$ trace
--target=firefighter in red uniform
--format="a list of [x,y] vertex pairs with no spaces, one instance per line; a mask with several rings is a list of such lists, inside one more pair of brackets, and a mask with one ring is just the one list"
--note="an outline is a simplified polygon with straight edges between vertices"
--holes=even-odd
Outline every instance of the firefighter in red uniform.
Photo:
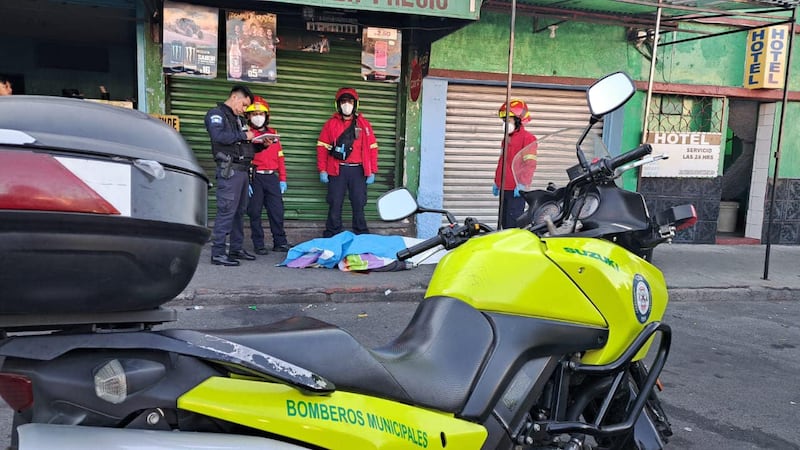
[[355,234],[369,233],[364,211],[367,200],[367,185],[373,184],[378,167],[378,145],[371,124],[358,111],[359,99],[355,88],[343,87],[336,92],[335,99],[336,113],[324,124],[317,142],[317,167],[320,174],[320,181],[328,185],[327,201],[329,208],[324,237],[330,237],[343,231],[341,215],[345,194],[348,193],[352,210],[352,229]]
[[[527,104],[523,101],[518,99],[513,99],[509,102],[510,108],[504,103],[500,108],[498,112],[499,117],[504,120],[504,138],[509,140],[506,149],[505,158],[503,158],[502,151],[503,144],[501,142],[501,154],[497,164],[492,192],[494,196],[500,195],[500,187],[501,183],[503,187],[502,206],[503,213],[502,218],[502,228],[516,227],[516,219],[524,212],[525,202],[520,193],[520,186],[516,185],[511,167],[513,159],[523,148],[536,141],[536,137],[525,129],[524,124],[529,122],[531,118]],[[503,167],[505,165],[505,176],[501,182]]]
[[[254,134],[253,142],[255,146],[256,153],[251,165],[251,182],[252,194],[249,200],[247,212],[250,220],[251,236],[256,254],[265,255],[269,252],[265,246],[264,233],[261,218],[262,207],[266,208],[273,241],[273,251],[287,252],[289,248],[284,228],[284,207],[282,195],[287,190],[286,173],[283,150],[276,130],[268,127],[269,117],[269,104],[262,98],[256,95],[254,101],[246,110],[249,125]],[[265,138],[258,139],[262,136],[270,136]]]

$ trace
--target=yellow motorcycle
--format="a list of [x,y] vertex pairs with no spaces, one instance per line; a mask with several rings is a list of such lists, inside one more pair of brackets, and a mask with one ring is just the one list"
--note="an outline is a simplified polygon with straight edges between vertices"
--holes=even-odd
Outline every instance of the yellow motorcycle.
[[[438,235],[398,254],[402,260],[441,245],[450,251],[437,265],[424,298],[403,333],[380,348],[366,349],[345,330],[315,319],[301,316],[265,326],[210,332],[187,330],[152,330],[145,319],[128,320],[127,326],[24,335],[0,341],[0,355],[5,357],[0,375],[0,394],[16,410],[15,425],[19,449],[198,449],[661,449],[672,432],[655,391],[670,349],[670,327],[660,321],[667,306],[667,289],[661,272],[641,256],[695,219],[692,206],[676,207],[650,218],[642,196],[614,185],[619,168],[631,167],[651,152],[648,145],[614,158],[602,157],[587,161],[580,144],[600,117],[624,104],[636,90],[626,74],[616,73],[599,80],[587,90],[593,118],[577,144],[578,165],[569,170],[570,180],[563,189],[530,189],[523,193],[529,207],[518,228],[496,231],[472,218],[440,228]],[[402,188],[385,193],[378,201],[379,213],[387,221],[433,210],[419,207],[409,191]],[[533,148],[514,165],[518,181],[529,188],[534,184],[521,178]]]

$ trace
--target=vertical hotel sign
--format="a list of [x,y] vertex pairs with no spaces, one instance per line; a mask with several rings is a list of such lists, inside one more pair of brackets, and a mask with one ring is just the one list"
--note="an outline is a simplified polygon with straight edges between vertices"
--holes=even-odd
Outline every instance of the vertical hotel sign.
[[789,25],[782,25],[751,30],[748,34],[744,79],[744,87],[751,89],[768,88],[783,88],[786,68]]

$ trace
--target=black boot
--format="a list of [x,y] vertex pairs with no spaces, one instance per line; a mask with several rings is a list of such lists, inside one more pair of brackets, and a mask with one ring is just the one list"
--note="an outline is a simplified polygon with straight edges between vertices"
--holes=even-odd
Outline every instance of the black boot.
[[229,258],[228,255],[223,254],[218,256],[211,256],[211,264],[215,265],[232,266],[239,266],[240,264],[239,260]]

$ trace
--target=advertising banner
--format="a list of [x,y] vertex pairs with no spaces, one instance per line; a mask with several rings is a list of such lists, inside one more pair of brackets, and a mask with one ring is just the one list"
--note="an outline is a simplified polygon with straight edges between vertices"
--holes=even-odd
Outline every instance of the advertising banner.
[[698,132],[648,132],[646,142],[653,146],[652,155],[668,154],[668,159],[646,164],[641,167],[641,177],[699,178],[712,178],[718,175],[722,137],[722,133]]
[[362,44],[362,76],[364,80],[372,81],[399,82],[401,70],[401,32],[395,29],[368,27],[363,29]]
[[196,76],[208,78],[215,78],[217,73],[218,37],[218,9],[210,7],[180,3],[169,0],[164,0],[163,29],[163,45],[162,62],[163,70],[165,74]]
[[226,17],[227,80],[269,83],[274,83],[277,79],[276,47],[278,43],[277,32],[277,18],[275,14],[261,13],[250,11],[228,11]]

